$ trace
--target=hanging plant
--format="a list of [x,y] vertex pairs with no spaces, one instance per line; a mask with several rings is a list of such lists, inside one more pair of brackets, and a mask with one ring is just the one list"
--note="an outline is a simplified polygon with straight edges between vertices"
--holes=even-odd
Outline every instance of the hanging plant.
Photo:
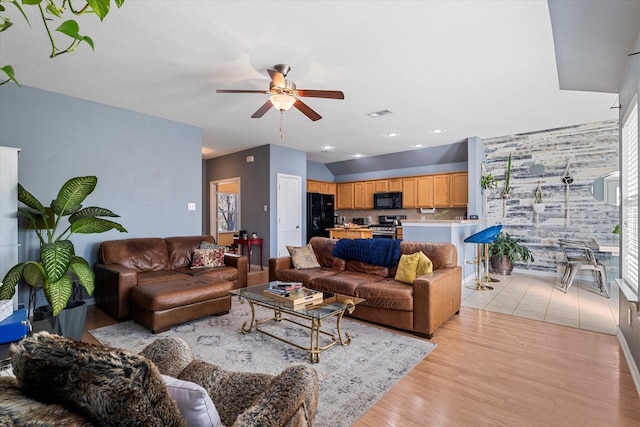
[[491,172],[489,173],[481,176],[480,183],[481,189],[484,190],[488,190],[497,188],[498,184],[498,182],[493,176]]
[[535,202],[533,203],[538,204],[542,204],[543,202],[543,198],[542,200],[543,194],[541,188],[540,182],[538,182],[538,186],[533,190],[533,194]]
[[506,172],[505,177],[505,183],[504,187],[502,191],[502,197],[506,199],[507,198],[509,197],[510,192],[511,188],[510,184],[511,170],[512,158],[512,154],[510,153],[509,155]]

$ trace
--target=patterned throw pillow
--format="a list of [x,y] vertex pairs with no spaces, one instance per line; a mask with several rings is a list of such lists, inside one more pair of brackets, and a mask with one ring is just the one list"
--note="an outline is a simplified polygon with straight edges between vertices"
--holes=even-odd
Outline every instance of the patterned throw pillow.
[[194,251],[191,267],[192,269],[197,268],[213,267],[217,267],[224,266],[224,256],[225,252],[223,248],[209,249],[205,249],[196,248]]
[[289,252],[295,269],[306,269],[319,268],[321,267],[317,260],[316,256],[310,244],[302,247],[285,246]]
[[395,280],[403,283],[412,284],[416,277],[416,272],[420,258],[419,253],[415,253],[410,255],[401,255],[400,262],[399,260],[397,271],[395,276]]
[[211,243],[204,241],[202,241],[199,247],[201,249],[220,249],[220,248],[224,249],[226,247],[222,246],[221,246],[215,243]]

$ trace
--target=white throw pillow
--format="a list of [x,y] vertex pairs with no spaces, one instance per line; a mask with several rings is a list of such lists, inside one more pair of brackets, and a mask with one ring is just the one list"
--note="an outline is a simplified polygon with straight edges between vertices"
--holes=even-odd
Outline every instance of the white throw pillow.
[[219,415],[215,406],[205,389],[197,384],[190,382],[174,378],[170,376],[162,375],[164,381],[170,394],[176,402],[182,416],[186,421],[189,427],[211,426],[216,427],[223,427]]

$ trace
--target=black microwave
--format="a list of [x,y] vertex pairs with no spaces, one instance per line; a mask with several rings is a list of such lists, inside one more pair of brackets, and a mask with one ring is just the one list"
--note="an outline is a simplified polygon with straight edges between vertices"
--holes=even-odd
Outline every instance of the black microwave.
[[374,193],[374,209],[402,209],[402,192],[386,192],[384,193]]

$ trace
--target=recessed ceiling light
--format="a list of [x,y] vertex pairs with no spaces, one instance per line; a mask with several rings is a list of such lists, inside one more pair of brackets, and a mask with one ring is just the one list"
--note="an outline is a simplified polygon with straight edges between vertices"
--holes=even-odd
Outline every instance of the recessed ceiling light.
[[331,150],[335,147],[333,147],[329,145],[326,145],[321,147],[321,151],[326,152]]
[[391,133],[387,133],[386,136],[390,137],[394,137],[398,135],[396,132],[389,132]]
[[359,158],[363,157],[363,155],[358,153],[359,154],[354,154],[354,157]]
[[385,115],[391,114],[394,113],[390,110],[386,109],[378,111],[375,112],[369,113],[368,112],[368,116],[375,118]]
[[443,132],[443,130],[441,129],[435,129],[431,131],[433,132],[431,133],[438,134]]
[[420,148],[424,146],[421,144],[417,144],[413,147]]

